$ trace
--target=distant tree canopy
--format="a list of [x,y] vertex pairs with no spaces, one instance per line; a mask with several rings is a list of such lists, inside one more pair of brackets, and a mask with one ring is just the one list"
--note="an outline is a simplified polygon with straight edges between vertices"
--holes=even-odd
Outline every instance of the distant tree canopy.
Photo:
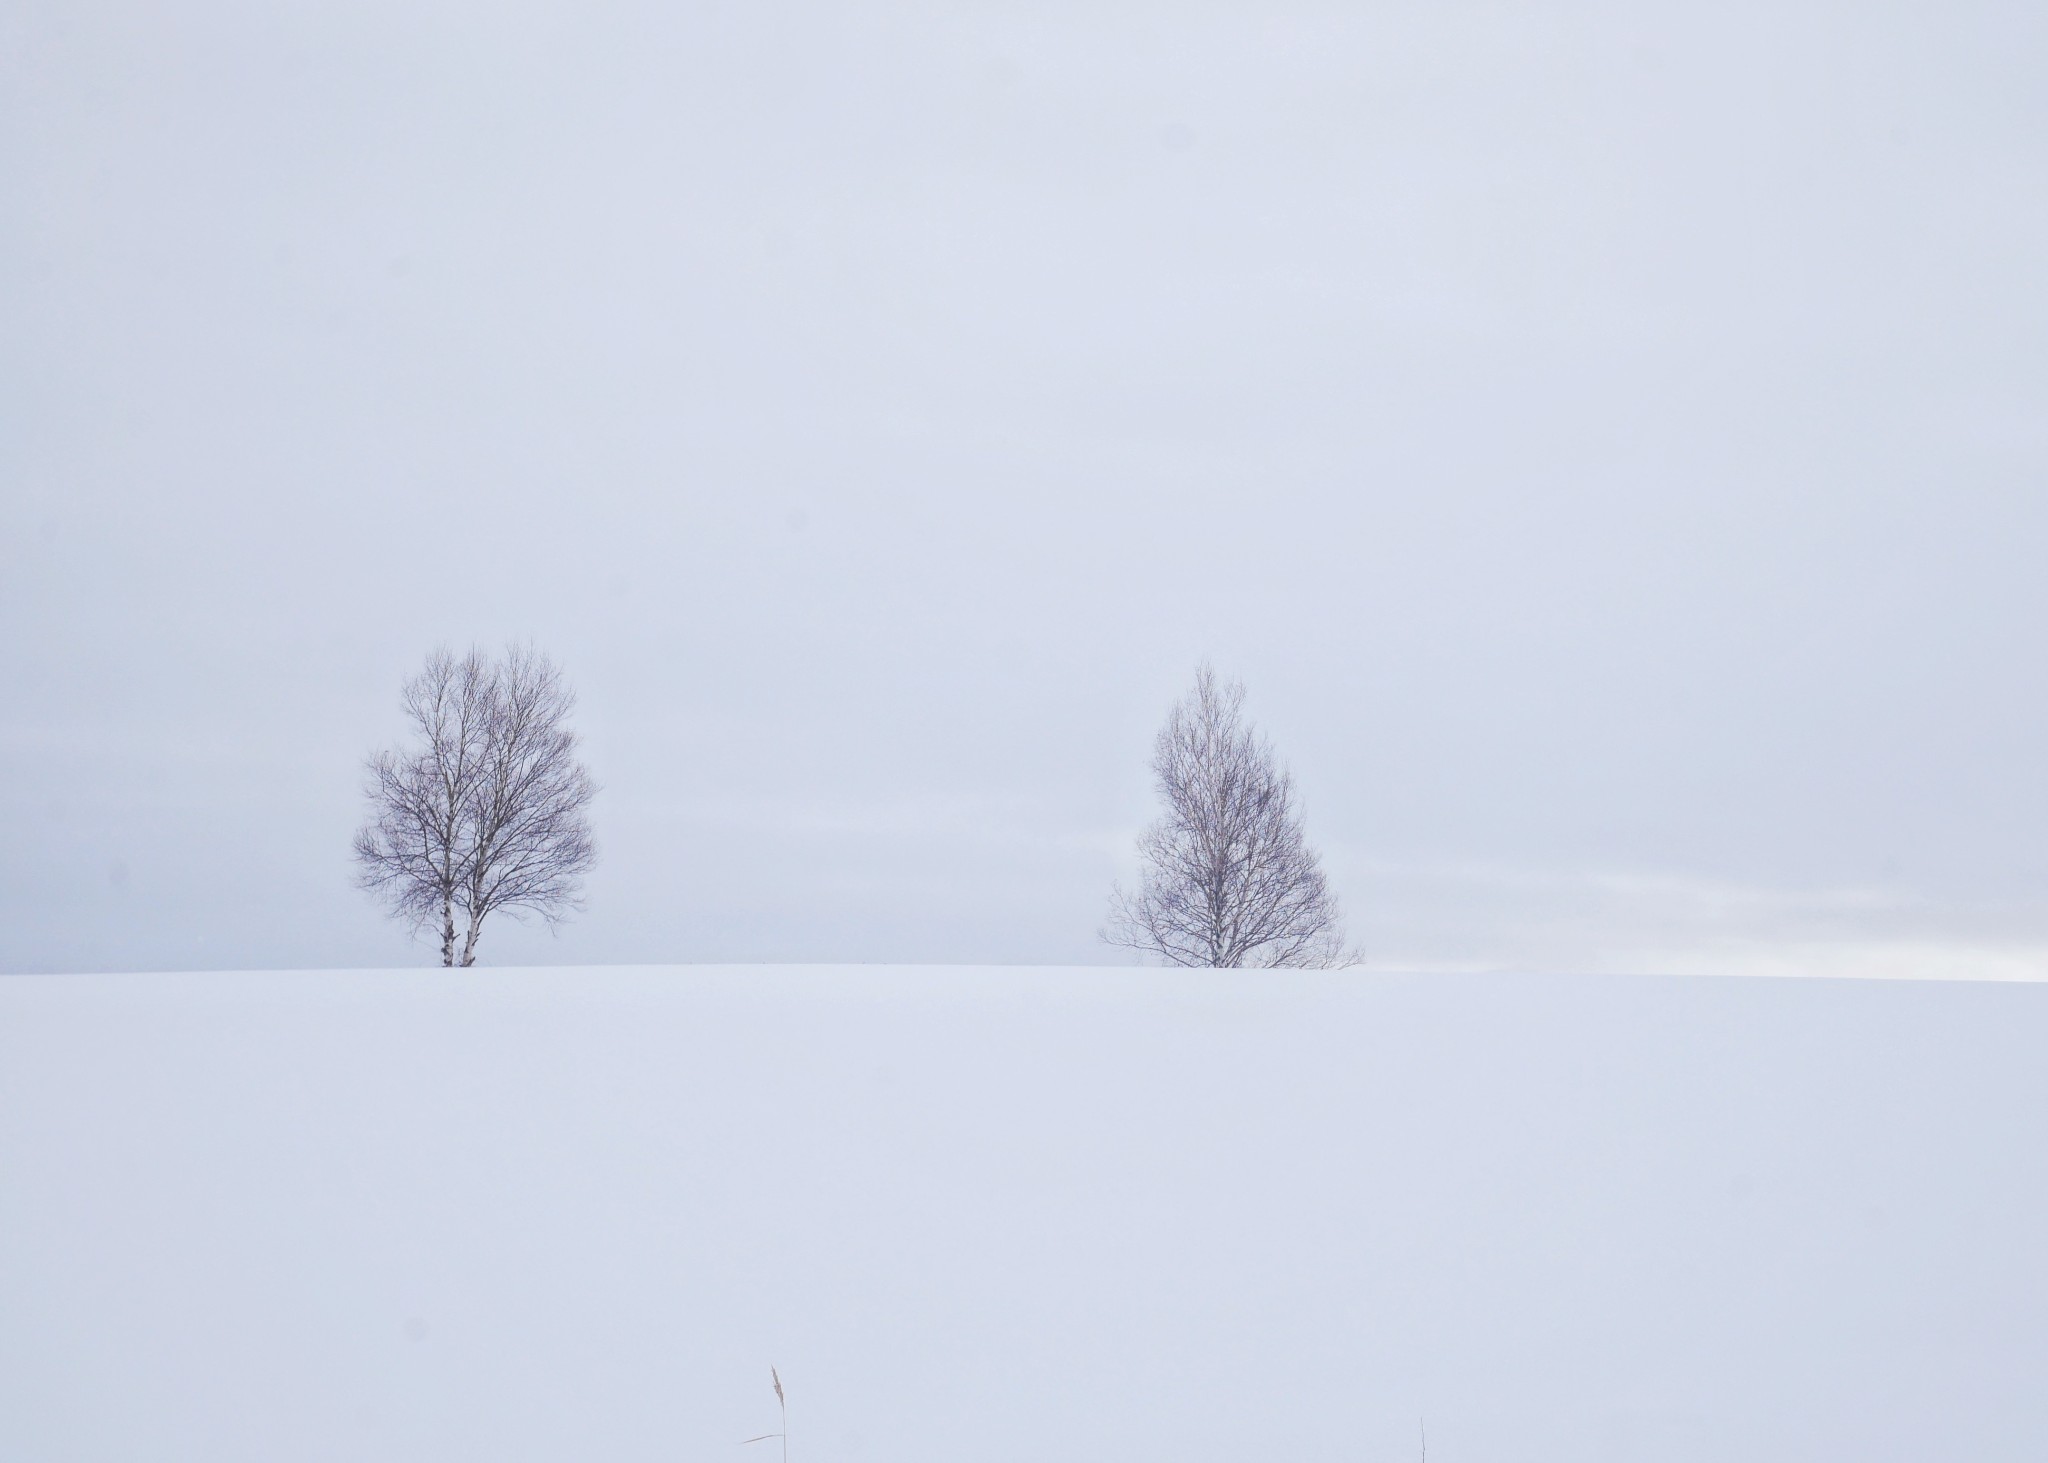
[[1326,967],[1352,963],[1356,957],[1344,947],[1338,907],[1316,853],[1306,842],[1290,775],[1276,764],[1270,745],[1242,717],[1243,685],[1220,682],[1207,663],[1198,668],[1194,689],[1175,706],[1155,742],[1152,766],[1164,811],[1138,842],[1144,870],[1136,893],[1115,887],[1102,939],[1186,967]]
[[374,753],[367,762],[368,820],[354,839],[358,886],[383,896],[392,914],[420,930],[438,925],[442,966],[472,966],[484,921],[494,910],[537,914],[552,926],[581,908],[582,877],[596,862],[586,811],[598,788],[576,756],[578,737],[566,724],[575,700],[554,663],[529,647],[514,647],[495,659],[473,649],[460,659],[440,648],[402,689],[401,702],[415,734],[411,746]]

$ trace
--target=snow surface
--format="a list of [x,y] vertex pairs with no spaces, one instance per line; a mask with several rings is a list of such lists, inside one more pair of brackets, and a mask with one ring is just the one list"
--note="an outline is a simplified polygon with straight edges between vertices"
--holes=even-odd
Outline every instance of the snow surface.
[[9,1460],[394,1460],[774,1462],[776,1415],[769,1364],[788,1385],[791,1462],[1413,1460],[1425,1415],[1431,1460],[2039,1460],[2048,1436],[2048,988],[2014,985],[1040,969],[682,967],[0,978],[0,1457]]

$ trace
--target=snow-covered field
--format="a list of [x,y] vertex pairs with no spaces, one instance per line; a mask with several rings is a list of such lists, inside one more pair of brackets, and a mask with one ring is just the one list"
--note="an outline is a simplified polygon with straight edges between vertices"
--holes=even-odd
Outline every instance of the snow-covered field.
[[777,1426],[770,1363],[789,1388],[790,1463],[1413,1460],[1425,1416],[1431,1462],[2040,1459],[2048,1450],[2048,988],[2034,985],[862,967],[676,968],[0,977],[0,1458],[27,1463],[619,1460],[775,1463],[778,1443],[738,1444]]

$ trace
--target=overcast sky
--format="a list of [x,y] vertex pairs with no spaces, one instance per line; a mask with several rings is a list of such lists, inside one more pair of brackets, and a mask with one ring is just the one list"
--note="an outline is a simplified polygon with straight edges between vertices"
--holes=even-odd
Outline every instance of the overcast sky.
[[530,639],[566,667],[600,796],[588,913],[558,936],[494,922],[484,961],[1114,961],[1094,933],[1151,805],[1149,739],[1202,656],[1232,676],[1296,776],[1311,832],[1373,966],[2048,973],[2048,166],[2048,12],[2036,5],[1099,4],[60,5],[29,2],[0,17],[0,969],[371,966],[432,960],[349,882],[363,755],[401,734],[396,692],[431,647]]

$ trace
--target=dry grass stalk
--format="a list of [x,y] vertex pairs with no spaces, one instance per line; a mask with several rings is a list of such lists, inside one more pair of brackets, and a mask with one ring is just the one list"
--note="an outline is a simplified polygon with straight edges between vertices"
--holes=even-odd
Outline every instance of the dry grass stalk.
[[781,1431],[760,1435],[744,1440],[741,1445],[777,1438],[782,1440],[782,1455],[783,1463],[788,1463],[787,1414],[785,1393],[776,1368],[771,1365],[771,1378],[781,1417]]

